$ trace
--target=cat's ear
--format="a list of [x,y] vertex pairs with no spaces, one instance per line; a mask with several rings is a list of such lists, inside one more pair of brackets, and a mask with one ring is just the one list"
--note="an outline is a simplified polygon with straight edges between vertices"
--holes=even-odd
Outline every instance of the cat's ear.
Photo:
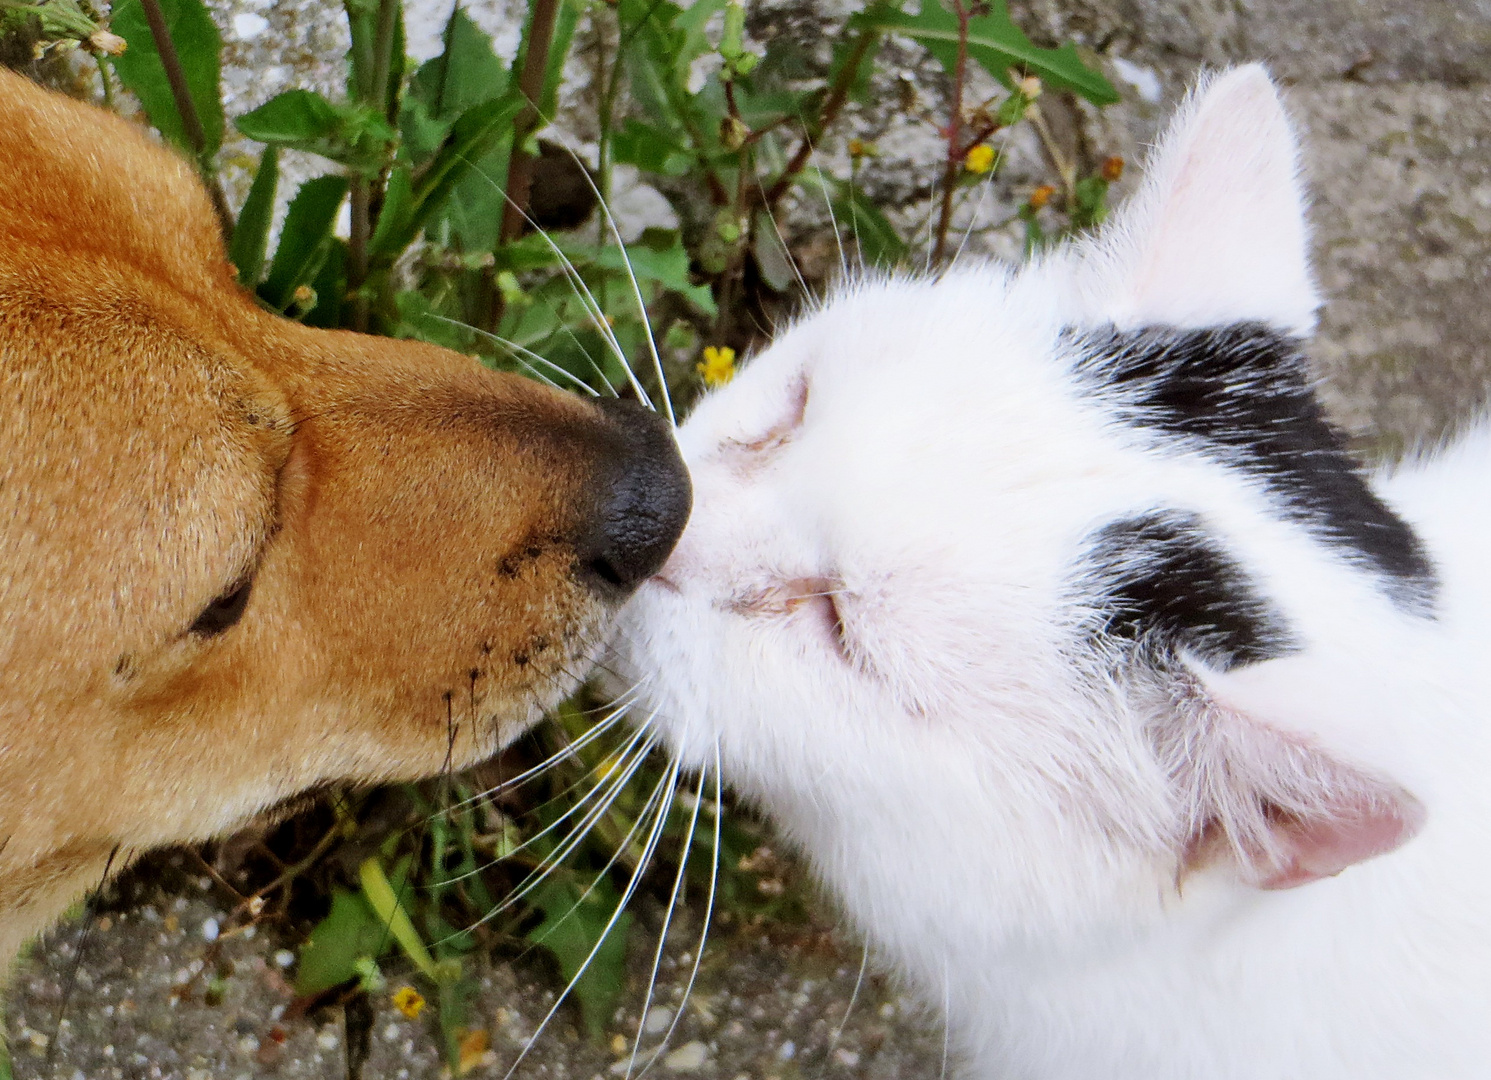
[[1402,776],[1383,768],[1378,760],[1387,748],[1347,733],[1360,724],[1319,722],[1320,711],[1307,703],[1315,695],[1297,685],[1294,669],[1280,673],[1268,670],[1282,659],[1218,674],[1192,666],[1190,692],[1171,699],[1180,703],[1166,763],[1188,809],[1188,841],[1183,860],[1193,866],[1209,862],[1221,854],[1235,859],[1248,882],[1263,889],[1291,888],[1336,875],[1356,864],[1391,852],[1411,840],[1425,822],[1425,807],[1404,785]]
[[1310,270],[1298,144],[1274,85],[1261,65],[1233,69],[1199,83],[1149,158],[1141,190],[1118,210],[1095,242],[1083,252],[1088,315],[1125,328],[1153,325],[1201,327],[1256,320],[1301,337],[1311,333],[1319,301]]

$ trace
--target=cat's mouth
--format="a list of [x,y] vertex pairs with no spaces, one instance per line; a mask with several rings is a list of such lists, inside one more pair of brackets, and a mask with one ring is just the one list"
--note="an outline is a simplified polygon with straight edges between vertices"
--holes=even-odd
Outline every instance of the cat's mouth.
[[821,576],[808,576],[780,580],[766,586],[734,594],[722,606],[730,612],[749,618],[785,619],[805,628],[826,645],[844,662],[857,663],[848,636],[841,606],[848,594],[840,580]]

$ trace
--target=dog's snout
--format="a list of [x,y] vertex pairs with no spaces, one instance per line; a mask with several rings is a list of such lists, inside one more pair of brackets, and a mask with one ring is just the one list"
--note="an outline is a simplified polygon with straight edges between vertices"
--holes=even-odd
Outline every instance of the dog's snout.
[[599,464],[593,515],[577,552],[582,565],[602,592],[628,594],[663,565],[684,529],[692,507],[692,491],[689,476],[667,423],[658,415],[631,402],[610,400],[601,403],[613,430],[605,460]]

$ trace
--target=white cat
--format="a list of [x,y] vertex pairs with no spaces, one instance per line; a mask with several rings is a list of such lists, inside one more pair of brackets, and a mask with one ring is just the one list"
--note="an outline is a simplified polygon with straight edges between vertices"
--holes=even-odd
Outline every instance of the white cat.
[[672,559],[631,603],[614,655],[684,763],[712,767],[769,814],[811,860],[863,934],[946,1017],[969,1076],[1029,1080],[1445,1080],[1491,1076],[1491,436],[1478,428],[1433,461],[1368,481],[1354,468],[1314,400],[1299,349],[1316,312],[1294,137],[1268,76],[1256,65],[1231,71],[1198,88],[1153,156],[1143,188],[1101,235],[1018,269],[964,265],[935,280],[902,277],[859,281],[788,330],[727,388],[704,401],[679,434],[694,480],[694,515]]

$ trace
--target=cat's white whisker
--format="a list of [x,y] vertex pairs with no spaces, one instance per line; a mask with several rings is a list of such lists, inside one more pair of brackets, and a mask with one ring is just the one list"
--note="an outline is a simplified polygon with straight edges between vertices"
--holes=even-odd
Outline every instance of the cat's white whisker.
[[[591,799],[602,795],[603,803],[602,811],[625,788],[612,782],[611,777],[628,759],[629,749],[646,730],[645,724],[620,751],[616,752],[610,769],[597,779],[593,785],[555,820],[540,831],[486,864],[445,881],[452,882],[466,880],[528,849],[550,833],[556,831],[567,821],[582,810]],[[608,762],[602,761],[558,795],[533,809],[541,810],[579,788],[594,775],[607,767]],[[533,877],[556,860],[556,854],[552,853],[540,861],[520,885],[537,884]],[[588,815],[561,841],[561,846],[581,830],[587,833],[593,822]],[[651,748],[643,748],[638,761],[646,758]],[[565,850],[565,857],[578,845],[573,845]]]
[[[559,995],[505,1075],[503,1080],[509,1080],[554,1016],[578,981],[586,972],[620,918],[640,882],[663,831],[671,805],[673,793],[676,788],[677,771],[676,766],[671,773],[672,783],[658,808],[647,842],[625,889],[608,921],[597,937],[596,942],[570,981]],[[632,831],[642,824],[647,811],[645,807]],[[654,799],[664,786],[660,783],[654,792]],[[629,843],[631,832],[624,843]]]
[[846,281],[850,279],[850,274],[848,262],[832,200],[829,194],[827,181],[820,167],[815,162],[811,166],[817,174],[819,182],[819,188],[822,193],[836,245],[842,277]]
[[[779,226],[775,213],[767,205],[765,215],[770,223],[782,250],[786,255],[788,263],[803,293],[805,298],[811,298],[811,292],[798,264]],[[756,176],[756,185],[764,206],[766,203],[766,191],[759,175]]]
[[[717,892],[723,809],[721,754],[719,741],[716,737],[713,748],[714,802],[715,809],[710,883],[707,894],[702,926],[691,970],[677,1009],[667,1029],[660,1040],[660,1045],[666,1045],[679,1024],[697,978],[709,932]],[[644,1078],[657,1059],[656,1055],[639,1076]],[[706,770],[701,771],[701,786],[703,781]]]
[[863,945],[862,959],[851,994],[843,1016],[832,1034],[826,1053],[824,1062],[819,1074],[820,1080],[826,1073],[856,1005],[860,994],[867,971],[870,953],[870,945],[867,939]]
[[985,204],[991,191],[1004,151],[1002,146],[981,183],[978,198],[958,245],[949,262],[949,266],[955,266],[963,253],[980,218]]
[[564,860],[583,843],[591,831],[625,789],[631,778],[657,743],[656,737],[652,736],[636,753],[634,758],[612,782],[609,776],[599,786],[609,784],[603,798],[533,871],[519,885],[508,898],[478,920],[478,925],[513,907],[536,888],[563,864]]
[[[661,928],[635,1037],[625,1076],[629,1080],[635,1065],[652,1000],[661,963],[673,917],[683,886],[702,801],[705,774],[701,771],[690,818],[682,845],[678,867],[664,920]],[[666,1038],[659,1045],[659,1049],[666,1045]]]

